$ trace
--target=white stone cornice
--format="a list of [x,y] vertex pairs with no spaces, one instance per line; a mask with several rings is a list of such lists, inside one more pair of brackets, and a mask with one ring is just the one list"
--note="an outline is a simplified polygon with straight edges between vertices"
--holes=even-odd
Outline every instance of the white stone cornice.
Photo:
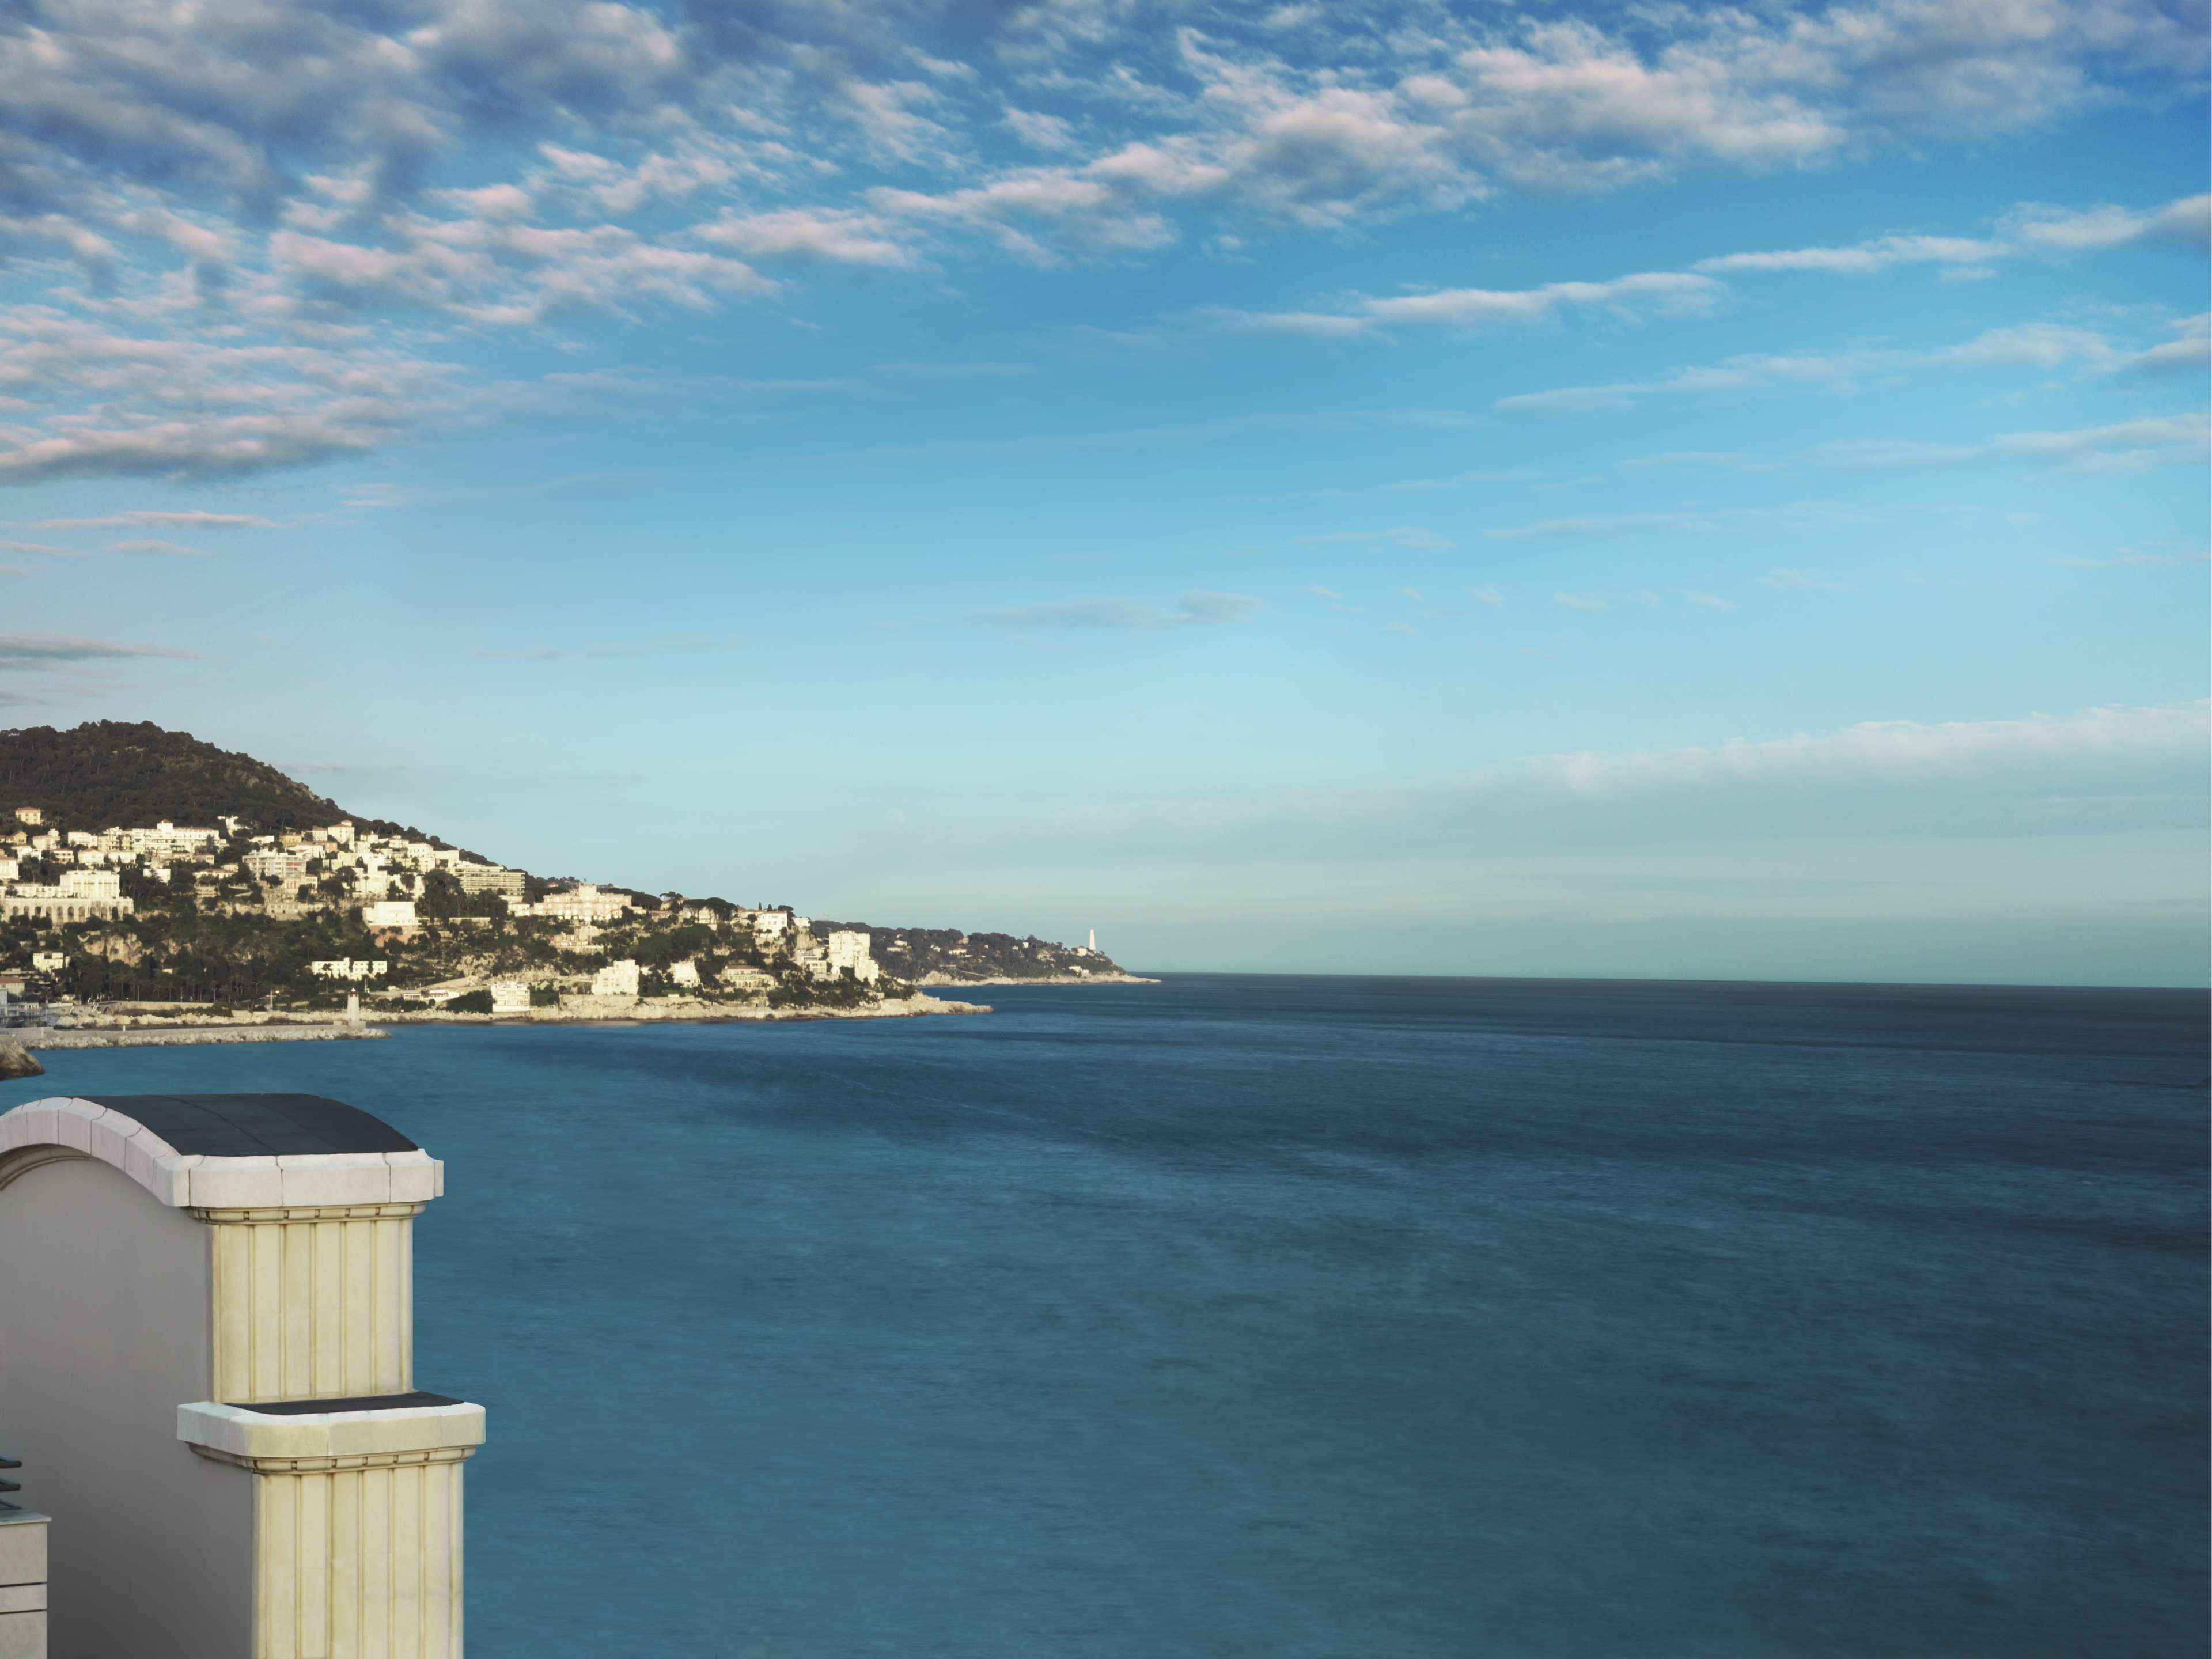
[[178,1407],[178,1437],[195,1448],[223,1454],[228,1460],[372,1458],[422,1462],[426,1453],[452,1453],[455,1455],[434,1461],[458,1461],[484,1442],[485,1409],[474,1403],[275,1413],[214,1401],[200,1401]]
[[382,1212],[412,1214],[443,1193],[442,1163],[421,1151],[243,1157],[185,1155],[132,1117],[89,1099],[51,1096],[0,1114],[0,1189],[38,1165],[70,1154],[106,1162],[125,1174],[161,1203],[210,1218],[208,1212],[300,1211],[339,1206],[410,1206]]

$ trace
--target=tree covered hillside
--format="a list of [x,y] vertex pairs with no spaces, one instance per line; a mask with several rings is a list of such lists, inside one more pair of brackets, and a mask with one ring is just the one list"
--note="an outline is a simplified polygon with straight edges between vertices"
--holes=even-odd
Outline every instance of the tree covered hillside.
[[20,806],[39,806],[49,818],[76,826],[149,827],[162,821],[207,827],[223,816],[240,816],[270,831],[326,826],[349,816],[334,803],[263,762],[146,722],[96,721],[64,731],[44,726],[0,732],[0,815]]

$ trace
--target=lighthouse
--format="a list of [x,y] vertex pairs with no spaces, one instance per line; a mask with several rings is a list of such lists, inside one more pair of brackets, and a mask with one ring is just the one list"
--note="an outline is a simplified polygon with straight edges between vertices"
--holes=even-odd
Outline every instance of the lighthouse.
[[1091,929],[1089,933],[1087,947],[1091,953],[1097,954],[1097,944],[1095,929]]

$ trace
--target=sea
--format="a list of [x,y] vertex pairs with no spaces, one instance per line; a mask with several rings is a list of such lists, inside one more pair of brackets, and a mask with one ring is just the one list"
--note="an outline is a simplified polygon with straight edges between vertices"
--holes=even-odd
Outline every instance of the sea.
[[307,1091],[383,1115],[447,1162],[447,1193],[416,1224],[417,1386],[485,1403],[490,1438],[467,1471],[468,1640],[477,1657],[774,1656],[778,1659],[1467,1659],[2201,1656],[2208,1637],[2208,997],[2201,992],[1171,975],[1156,986],[992,988],[992,1017],[757,1025],[404,1029],[388,1041],[50,1054],[47,1079],[0,1085],[0,1108],[51,1092]]

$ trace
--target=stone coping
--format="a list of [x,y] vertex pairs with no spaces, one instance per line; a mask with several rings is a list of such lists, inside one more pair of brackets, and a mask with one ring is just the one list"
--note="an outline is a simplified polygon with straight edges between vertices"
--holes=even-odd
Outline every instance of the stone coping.
[[52,1517],[46,1514],[17,1507],[0,1505],[0,1526],[27,1524],[48,1524]]
[[178,1407],[178,1437],[187,1444],[240,1459],[324,1459],[473,1449],[485,1439],[485,1411],[481,1405],[461,1401],[440,1406],[276,1413],[211,1401]]
[[92,1098],[49,1096],[0,1114],[0,1188],[39,1163],[74,1157],[100,1160],[121,1170],[163,1205],[205,1211],[301,1209],[337,1206],[420,1205],[442,1194],[442,1164],[422,1151],[229,1156],[185,1154],[123,1109]]

